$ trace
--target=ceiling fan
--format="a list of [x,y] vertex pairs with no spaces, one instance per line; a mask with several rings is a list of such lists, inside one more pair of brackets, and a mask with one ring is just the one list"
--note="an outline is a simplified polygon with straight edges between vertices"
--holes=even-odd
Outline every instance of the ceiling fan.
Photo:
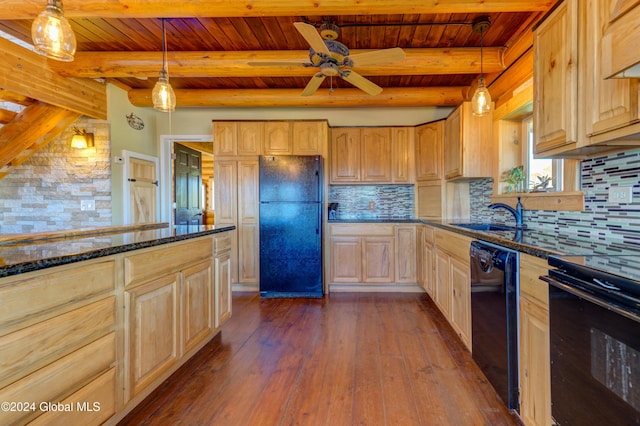
[[[362,53],[350,56],[349,48],[337,40],[339,29],[337,25],[330,23],[324,23],[320,28],[320,34],[313,25],[302,22],[295,22],[294,26],[310,45],[309,62],[294,63],[302,66],[319,68],[319,72],[310,80],[301,94],[303,96],[311,96],[316,92],[326,77],[338,76],[370,95],[379,95],[383,89],[353,70],[352,67],[373,65],[400,61],[405,59],[405,52],[400,48],[392,48]],[[258,65],[265,65],[263,62]]]

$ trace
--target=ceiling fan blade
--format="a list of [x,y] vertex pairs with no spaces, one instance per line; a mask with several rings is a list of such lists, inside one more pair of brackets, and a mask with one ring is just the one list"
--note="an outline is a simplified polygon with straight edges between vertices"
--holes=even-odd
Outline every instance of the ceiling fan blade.
[[318,89],[324,80],[325,78],[324,74],[318,73],[311,79],[301,94],[301,96],[310,96],[314,94]]
[[345,70],[340,73],[340,75],[342,78],[363,91],[370,95],[376,95],[380,94],[383,90],[382,88],[359,74],[351,70]]
[[322,38],[314,26],[303,22],[295,22],[294,25],[295,27],[305,39],[309,44],[314,51],[323,53],[328,54],[330,53]]
[[404,60],[406,56],[405,52],[400,47],[379,50],[357,54],[348,57],[353,61],[354,66],[364,66],[395,62]]

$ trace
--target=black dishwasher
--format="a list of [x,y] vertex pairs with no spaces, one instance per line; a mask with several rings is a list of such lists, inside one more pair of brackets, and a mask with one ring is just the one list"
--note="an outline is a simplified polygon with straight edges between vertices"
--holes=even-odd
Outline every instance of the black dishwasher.
[[519,411],[518,378],[518,252],[488,243],[475,241],[470,246],[472,328],[472,352],[473,358],[509,409]]

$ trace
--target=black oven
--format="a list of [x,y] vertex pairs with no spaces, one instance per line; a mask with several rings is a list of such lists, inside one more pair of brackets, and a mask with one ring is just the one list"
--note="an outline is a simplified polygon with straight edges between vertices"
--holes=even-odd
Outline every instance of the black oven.
[[636,280],[639,276],[640,257],[630,256],[566,256],[550,257],[549,264],[557,268],[549,271],[549,275],[542,278],[549,283],[549,300],[552,416],[557,424],[562,426],[581,425],[629,425],[640,424],[640,281]]

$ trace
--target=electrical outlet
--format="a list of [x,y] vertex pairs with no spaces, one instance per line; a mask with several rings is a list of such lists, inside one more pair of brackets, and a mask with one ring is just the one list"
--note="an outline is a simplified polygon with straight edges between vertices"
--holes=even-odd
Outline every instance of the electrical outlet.
[[368,206],[369,210],[375,210],[376,206],[376,205],[375,201],[369,201],[369,202]]
[[93,200],[81,200],[81,211],[95,211],[96,207],[95,206],[95,201]]
[[609,188],[608,201],[612,203],[632,203],[632,187],[621,187],[615,186]]

